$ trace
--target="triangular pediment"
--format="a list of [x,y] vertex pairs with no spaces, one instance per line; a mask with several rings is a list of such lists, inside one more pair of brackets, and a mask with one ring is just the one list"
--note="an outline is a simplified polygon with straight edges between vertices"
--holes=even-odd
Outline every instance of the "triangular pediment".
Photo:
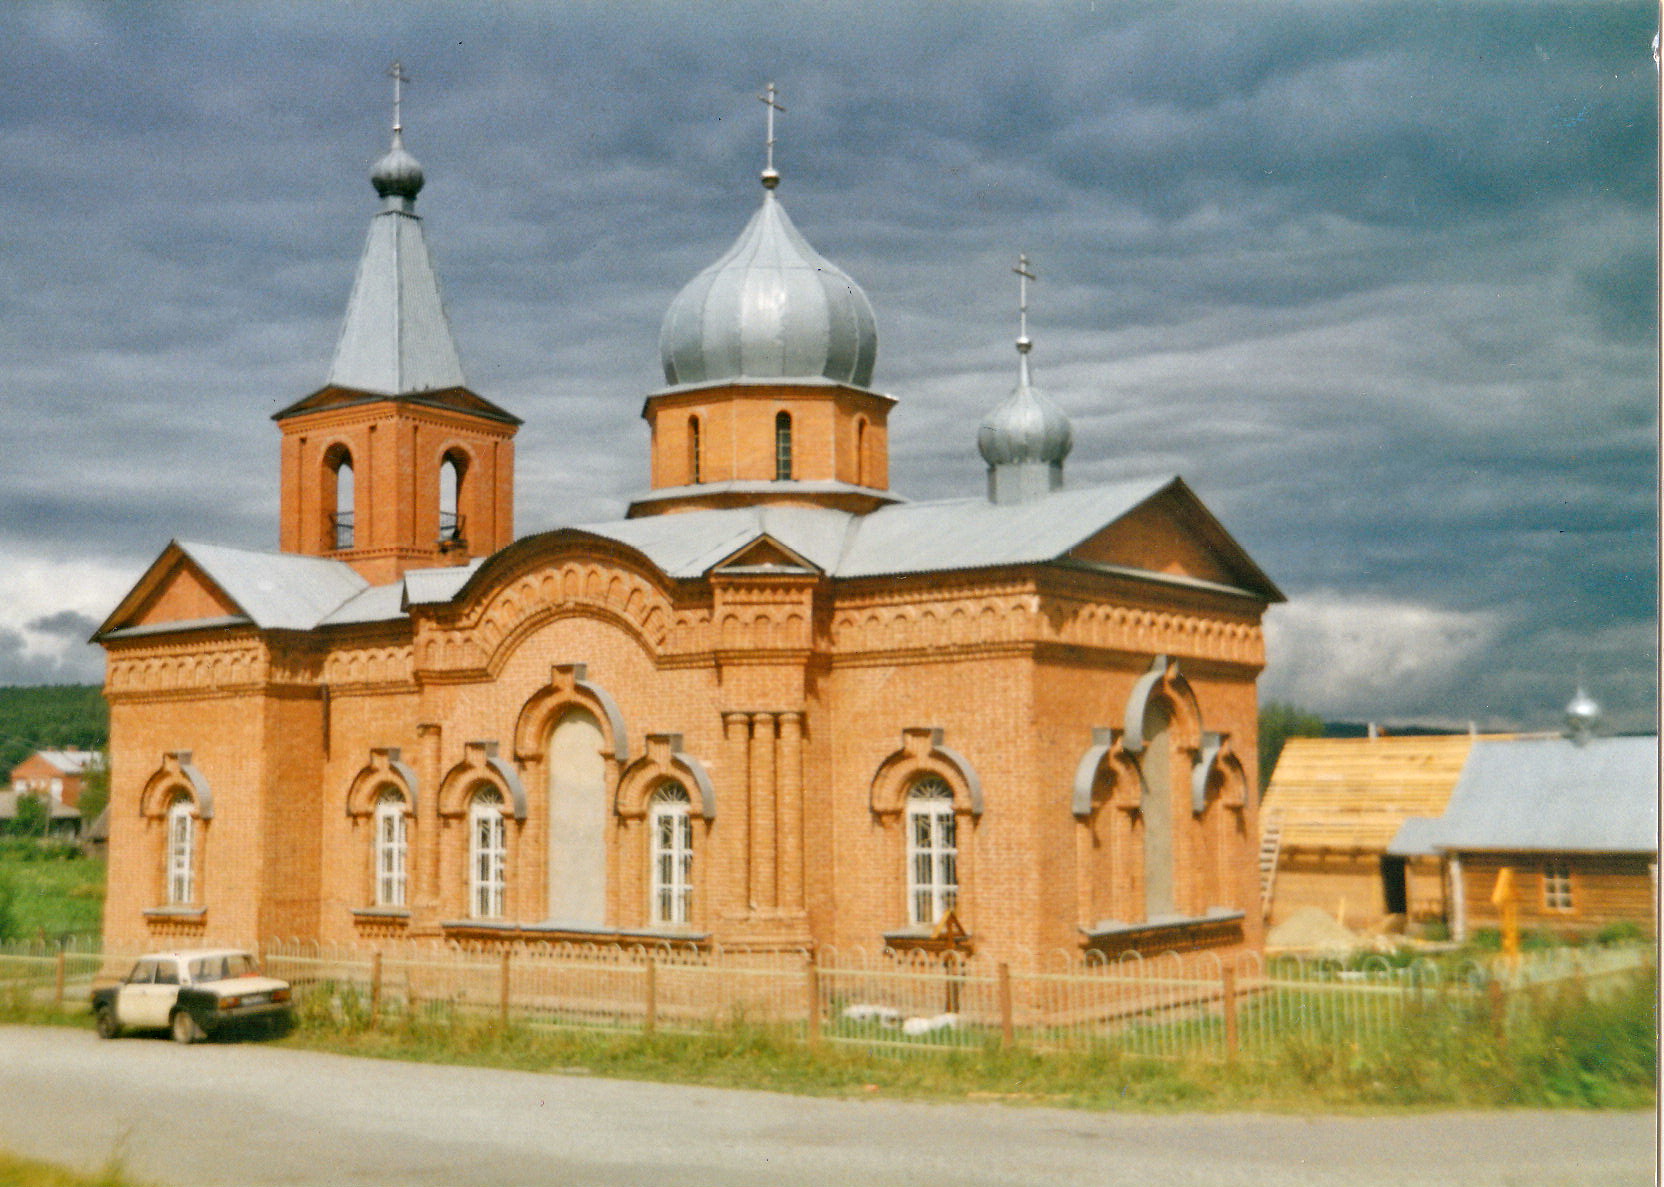
[[798,553],[765,534],[754,539],[712,566],[711,573],[762,573],[767,572],[820,573],[819,567]]
[[99,637],[115,631],[139,628],[157,629],[170,624],[192,624],[246,618],[246,612],[207,575],[177,544],[168,547],[96,632]]
[[456,411],[517,425],[523,422],[518,417],[464,387],[457,387],[405,394],[378,393],[333,385],[327,385],[272,415],[274,420],[283,420],[303,414],[383,402],[398,403]]
[[1276,586],[1185,484],[1178,479],[1068,551],[1070,559],[1117,569],[1142,571],[1178,579],[1238,589],[1277,601],[1285,600]]

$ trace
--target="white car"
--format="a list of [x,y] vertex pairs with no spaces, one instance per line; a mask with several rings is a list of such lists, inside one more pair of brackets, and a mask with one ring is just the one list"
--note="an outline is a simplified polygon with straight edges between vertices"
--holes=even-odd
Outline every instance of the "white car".
[[110,1040],[126,1029],[167,1029],[177,1042],[190,1043],[234,1027],[258,1028],[269,1032],[286,1028],[290,1019],[291,988],[287,982],[261,975],[251,953],[234,949],[206,949],[148,954],[140,958],[120,984],[93,989],[92,1004],[99,1036]]

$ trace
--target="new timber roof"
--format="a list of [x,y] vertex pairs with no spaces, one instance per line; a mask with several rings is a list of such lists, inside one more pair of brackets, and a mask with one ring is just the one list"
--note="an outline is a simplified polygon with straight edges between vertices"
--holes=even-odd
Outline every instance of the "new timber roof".
[[1360,738],[1289,738],[1280,756],[1261,807],[1262,830],[1279,820],[1283,848],[1384,852],[1402,825],[1411,817],[1436,817],[1444,812],[1477,738],[1467,735]]

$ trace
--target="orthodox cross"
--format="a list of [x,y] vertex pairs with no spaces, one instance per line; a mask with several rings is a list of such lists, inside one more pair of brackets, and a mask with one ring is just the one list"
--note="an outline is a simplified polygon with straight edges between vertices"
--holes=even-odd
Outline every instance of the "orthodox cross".
[[766,138],[766,164],[765,175],[774,175],[773,152],[775,142],[774,129],[774,118],[776,110],[784,114],[786,109],[778,103],[776,97],[777,93],[775,83],[769,82],[765,93],[756,97],[767,107]]
[[401,106],[402,100],[402,84],[411,80],[410,76],[404,72],[401,62],[395,61],[386,74],[394,80],[394,111],[393,132],[398,133],[402,132]]
[[1020,254],[1018,266],[1012,270],[1019,276],[1019,303],[1020,323],[1019,346],[1024,346],[1029,342],[1026,318],[1028,309],[1027,290],[1028,281],[1037,280],[1037,275],[1030,270],[1030,265],[1026,254]]

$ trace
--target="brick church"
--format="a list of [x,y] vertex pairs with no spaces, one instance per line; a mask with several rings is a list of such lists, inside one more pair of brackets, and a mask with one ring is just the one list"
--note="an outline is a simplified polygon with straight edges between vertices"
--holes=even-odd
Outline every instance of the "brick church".
[[280,548],[265,552],[175,540],[102,625],[112,737],[108,941],[144,945],[295,937],[386,945],[404,939],[696,943],[757,950],[822,946],[957,949],[1028,965],[1050,953],[1235,947],[1259,944],[1255,746],[1263,612],[1282,595],[1180,478],[1074,489],[1062,480],[1072,435],[1065,415],[1031,383],[1025,323],[1012,395],[989,410],[974,441],[987,468],[986,497],[913,503],[889,489],[887,418],[897,399],[873,388],[876,324],[865,293],[794,228],[766,169],[760,206],[731,247],[673,298],[659,338],[666,385],[646,396],[651,482],[619,520],[514,535],[515,416],[468,387],[414,206],[424,177],[395,124],[393,145],[371,173],[379,199],[325,384],[279,412]]

